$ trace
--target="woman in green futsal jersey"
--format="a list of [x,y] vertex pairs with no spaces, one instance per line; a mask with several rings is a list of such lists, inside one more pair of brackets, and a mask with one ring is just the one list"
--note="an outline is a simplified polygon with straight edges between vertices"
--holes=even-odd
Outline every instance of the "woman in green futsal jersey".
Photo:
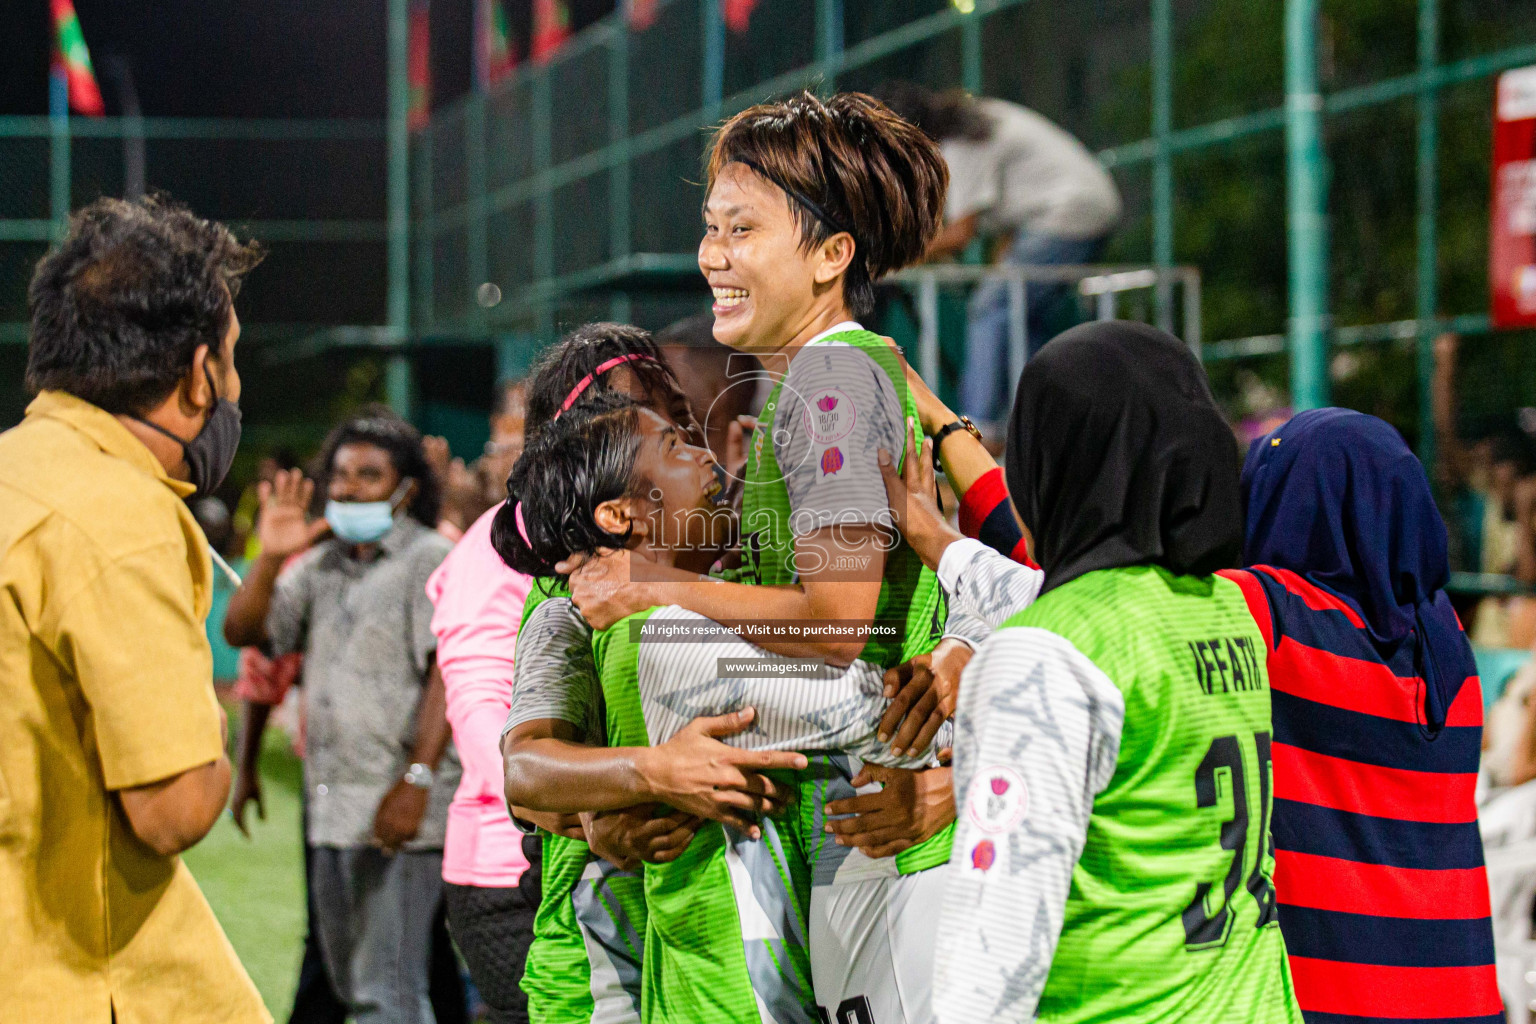
[[[873,309],[875,280],[921,258],[936,231],[947,185],[947,168],[935,143],[867,95],[839,94],[824,101],[806,93],[739,113],[717,131],[709,160],[699,265],[713,289],[716,339],[759,358],[778,381],[761,414],[747,465],[742,514],[742,569],[736,582],[713,581],[619,551],[586,561],[572,576],[573,601],[599,630],[654,605],[676,605],[727,625],[772,652],[847,665],[859,658],[888,669],[925,653],[941,659],[948,610],[937,580],[892,529],[876,451],[900,451],[919,421],[898,353],[857,321]],[[811,870],[809,937],[817,1002],[829,1018],[924,1024],[931,1020],[932,922],[938,914],[952,834],[953,805],[947,768],[907,775],[868,765],[843,750],[817,752],[799,779],[801,802],[793,833]],[[828,799],[853,799],[856,784],[906,796],[905,815],[893,809],[889,841],[867,853],[831,841],[825,809]],[[920,823],[917,837],[894,822],[901,817]]]

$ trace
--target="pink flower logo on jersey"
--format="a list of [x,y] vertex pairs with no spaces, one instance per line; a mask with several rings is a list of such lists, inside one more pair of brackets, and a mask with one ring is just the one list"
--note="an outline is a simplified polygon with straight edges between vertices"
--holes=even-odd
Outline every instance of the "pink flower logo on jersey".
[[804,426],[813,443],[820,445],[835,444],[850,435],[857,421],[857,410],[851,398],[840,389],[834,387],[824,389],[810,396],[802,410]]
[[985,872],[995,863],[995,848],[992,840],[981,840],[973,849],[971,853],[972,868]]
[[964,813],[980,832],[990,835],[1002,834],[1016,827],[1027,815],[1029,808],[1028,790],[1022,775],[1012,765],[1001,764],[986,767],[973,779],[968,789]]
[[820,461],[820,467],[823,475],[833,475],[844,466],[844,458],[839,448],[834,446],[827,449],[823,454]]

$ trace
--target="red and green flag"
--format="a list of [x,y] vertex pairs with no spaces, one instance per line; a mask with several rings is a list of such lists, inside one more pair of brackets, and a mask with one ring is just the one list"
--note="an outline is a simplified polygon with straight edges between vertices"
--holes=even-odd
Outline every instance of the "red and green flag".
[[477,82],[482,91],[489,90],[510,75],[516,66],[516,56],[512,46],[510,27],[502,0],[477,0],[477,34],[479,50],[477,56]]
[[564,44],[571,34],[569,9],[566,0],[533,0],[533,24],[530,54],[536,62],[546,62]]
[[89,53],[72,0],[50,0],[55,36],[54,72],[63,76],[67,83],[69,108],[78,113],[101,117],[105,112],[102,95],[94,74]]
[[430,0],[410,0],[409,15],[407,74],[408,82],[408,106],[407,121],[410,131],[418,131],[430,124],[431,98],[430,32]]

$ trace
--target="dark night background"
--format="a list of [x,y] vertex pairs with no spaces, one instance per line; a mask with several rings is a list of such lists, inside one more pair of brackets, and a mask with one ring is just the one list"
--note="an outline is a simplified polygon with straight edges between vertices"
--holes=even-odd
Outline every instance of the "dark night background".
[[[375,0],[74,0],[109,116],[123,113],[117,65],[130,69],[143,115],[230,118],[382,118],[386,111],[386,3]],[[249,382],[244,396],[246,439],[233,477],[238,481],[260,453],[278,448],[311,449],[329,425],[359,402],[383,397],[383,363],[367,350],[341,349],[289,357],[273,346],[312,329],[278,325],[370,324],[385,319],[385,248],[380,242],[286,242],[267,240],[269,258],[249,279],[238,303],[245,329],[241,364]],[[148,140],[147,183],[189,203],[198,213],[240,226],[250,219],[384,220],[384,149],[378,141],[273,142]],[[415,352],[419,422],[425,429],[473,437],[491,400],[492,358],[487,349],[445,347]],[[0,60],[0,115],[41,115],[48,110],[48,70],[54,43],[48,0],[8,0],[3,14],[5,59]],[[471,88],[472,0],[436,0],[430,13],[434,108],[450,102]],[[48,217],[46,142],[0,142],[0,216]],[[122,190],[121,142],[76,138],[73,148],[73,206]],[[44,248],[41,243],[0,243],[0,322],[25,321],[24,282]],[[0,430],[20,420],[27,398],[21,387],[25,344],[0,344]],[[504,4],[519,59],[525,59],[531,28],[531,0],[511,0]],[[569,5],[573,32],[614,10],[613,0],[573,0]]]
[[[75,4],[110,114],[120,112],[120,100],[105,67],[112,57],[129,61],[145,115],[256,117],[382,117],[385,109],[385,3],[378,0],[91,0],[76,0]],[[47,78],[52,28],[47,0],[7,0],[5,18],[7,59],[0,62],[0,114],[41,114],[47,110]],[[434,103],[449,101],[469,89],[472,0],[436,0],[431,9]],[[505,6],[516,45],[524,57],[531,26],[530,0],[513,0]],[[573,0],[569,6],[574,31],[614,10],[613,0]]]

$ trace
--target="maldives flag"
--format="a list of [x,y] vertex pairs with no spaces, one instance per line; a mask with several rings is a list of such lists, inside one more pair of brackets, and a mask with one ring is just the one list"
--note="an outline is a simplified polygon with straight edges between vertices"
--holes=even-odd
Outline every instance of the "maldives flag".
[[626,0],[625,6],[627,10],[628,21],[632,30],[643,31],[649,28],[656,20],[658,8],[658,0]]
[[480,46],[479,62],[480,88],[488,90],[509,76],[516,67],[516,57],[512,49],[509,25],[501,0],[477,0],[477,12]]
[[408,82],[408,107],[407,120],[410,131],[418,131],[430,124],[431,100],[430,35],[429,0],[411,0],[409,15],[407,74]]
[[751,16],[759,0],[719,0],[722,4],[723,19],[727,28],[732,32],[738,34],[747,33]]
[[546,62],[565,42],[571,34],[569,9],[565,0],[534,0],[532,36],[530,52],[536,62]]
[[55,69],[62,72],[67,80],[69,107],[77,113],[95,116],[105,115],[104,102],[94,74],[88,50],[71,0],[51,0],[51,10],[54,23],[56,46],[54,61]]

